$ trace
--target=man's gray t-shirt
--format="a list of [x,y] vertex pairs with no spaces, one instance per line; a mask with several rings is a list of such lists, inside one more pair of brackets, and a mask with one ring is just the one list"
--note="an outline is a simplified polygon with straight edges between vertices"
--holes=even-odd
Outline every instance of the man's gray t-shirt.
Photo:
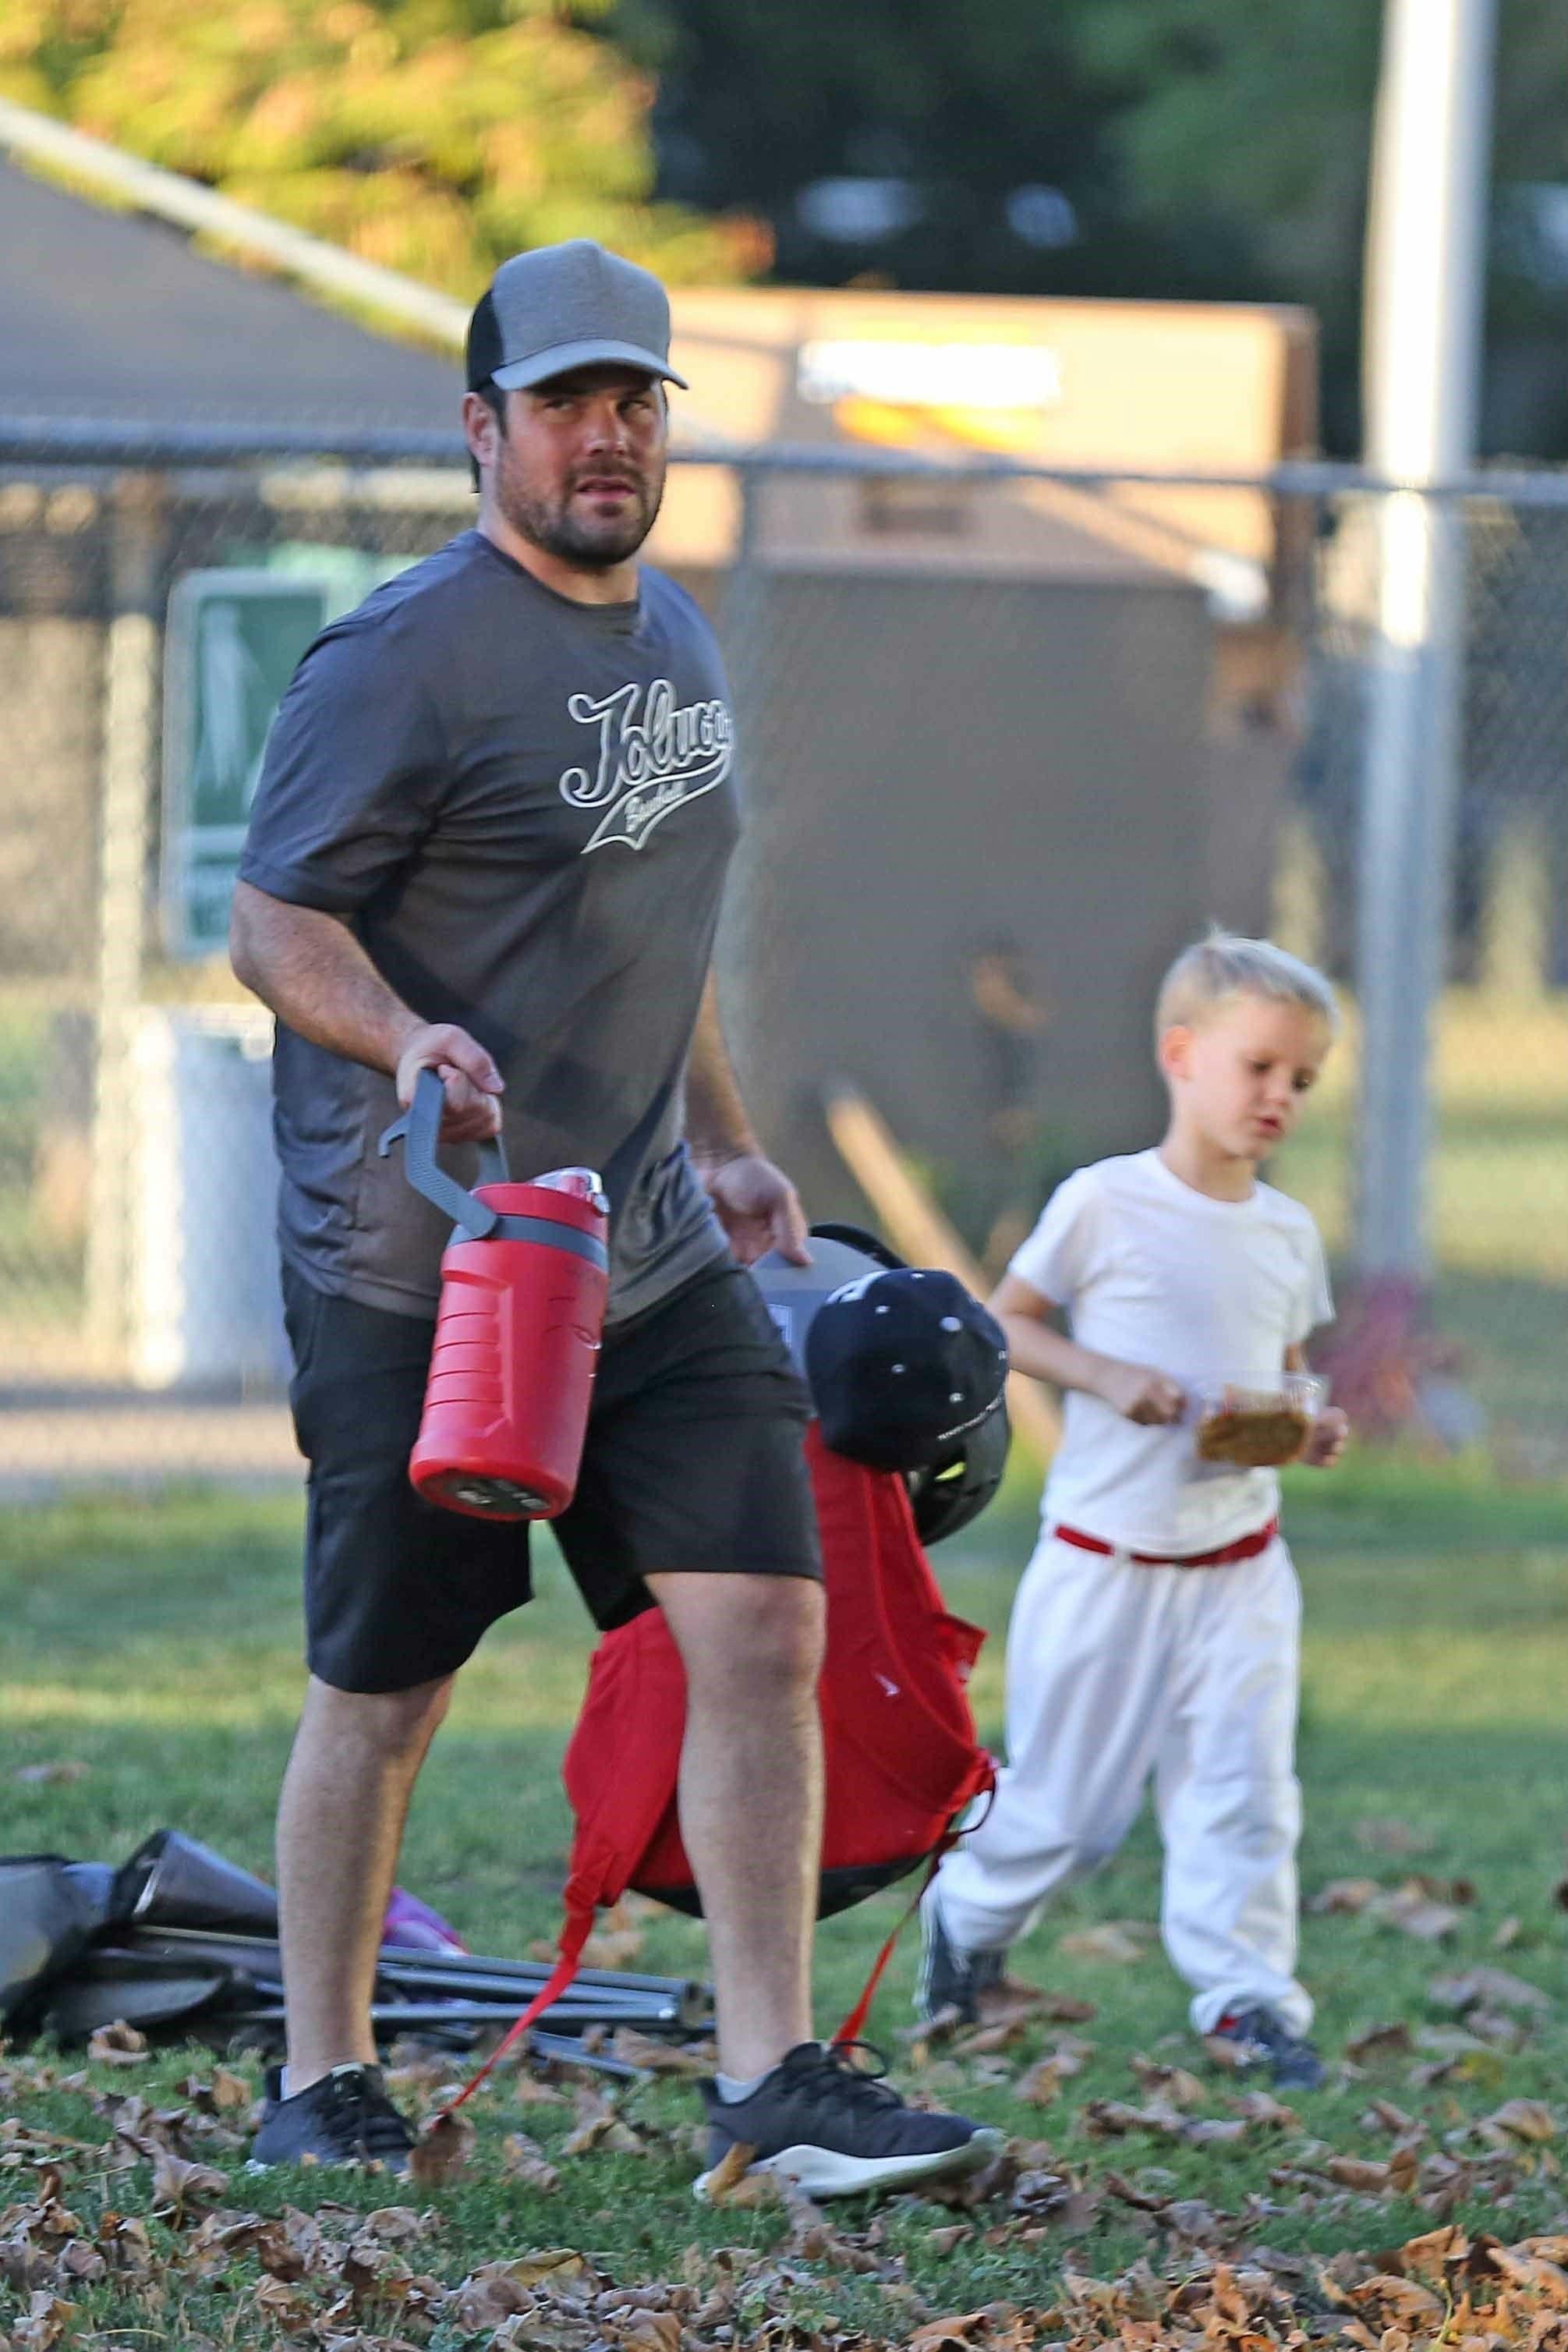
[[[301,661],[272,730],[239,873],[275,898],[344,917],[387,982],[423,1020],[460,1024],[490,1049],[504,1076],[504,1139],[515,1179],[580,1163],[602,1171],[612,1209],[610,1320],[643,1311],[727,1251],[724,1237],[681,1143],[684,1071],[711,955],[724,874],[737,830],[727,688],[712,632],[689,596],[659,572],[643,569],[635,604],[587,606],[559,596],[474,530],[384,586],[319,637]],[[449,1223],[406,1183],[401,1147],[381,1159],[376,1140],[399,1110],[392,1080],[278,1026],[274,1122],[281,1164],[280,1238],[283,1254],[318,1288],[395,1312],[433,1314]],[[443,1159],[462,1181],[474,1181],[474,1152],[454,1148]]]

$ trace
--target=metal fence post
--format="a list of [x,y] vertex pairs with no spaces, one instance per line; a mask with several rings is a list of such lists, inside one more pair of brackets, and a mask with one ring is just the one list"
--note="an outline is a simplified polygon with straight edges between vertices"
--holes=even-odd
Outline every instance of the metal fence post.
[[1376,634],[1371,652],[1357,917],[1356,978],[1364,1021],[1363,1099],[1359,1133],[1356,1259],[1361,1276],[1425,1283],[1431,1265],[1427,1193],[1432,1132],[1430,1071],[1432,1022],[1447,970],[1460,759],[1463,520],[1453,509],[1413,492],[1389,498],[1380,522]]
[[158,616],[164,499],[163,485],[153,474],[125,474],[117,480],[110,504],[110,614],[106,633],[97,927],[96,1045],[89,1226],[87,1248],[87,1322],[93,1357],[99,1370],[121,1369],[129,1339],[131,1202],[135,1123],[132,1059],[136,1014],[141,995],[161,633]]
[[1465,517],[1457,502],[1418,495],[1418,488],[1458,475],[1472,457],[1479,373],[1494,0],[1387,0],[1368,235],[1366,358],[1367,457],[1370,467],[1414,486],[1384,502],[1363,800],[1357,971],[1365,1025],[1356,1255],[1363,1276],[1421,1284],[1431,1270],[1425,1198],[1430,1124],[1428,1069],[1433,1011],[1445,977],[1458,787]]

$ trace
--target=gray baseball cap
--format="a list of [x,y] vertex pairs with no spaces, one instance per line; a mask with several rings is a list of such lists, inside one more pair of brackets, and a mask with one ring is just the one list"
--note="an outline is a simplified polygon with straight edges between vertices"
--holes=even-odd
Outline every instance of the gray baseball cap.
[[466,344],[466,381],[471,391],[492,380],[503,390],[528,388],[577,368],[604,363],[622,363],[685,388],[685,380],[669,366],[670,311],[666,293],[656,277],[591,240],[580,238],[517,254],[503,265],[472,315]]

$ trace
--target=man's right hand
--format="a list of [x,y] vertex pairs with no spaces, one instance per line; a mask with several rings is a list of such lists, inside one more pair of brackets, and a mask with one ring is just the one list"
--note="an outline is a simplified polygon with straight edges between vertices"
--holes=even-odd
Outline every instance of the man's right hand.
[[394,1076],[398,1100],[405,1108],[411,1105],[418,1075],[423,1068],[436,1069],[444,1083],[445,1100],[440,1134],[444,1142],[481,1141],[498,1134],[501,1125],[500,1096],[505,1083],[491,1055],[469,1033],[452,1024],[422,1024],[410,1034],[400,1055]]
[[1104,1359],[1103,1373],[1096,1385],[1103,1399],[1123,1416],[1141,1425],[1164,1426],[1178,1421],[1186,1405],[1185,1393],[1179,1383],[1154,1368]]

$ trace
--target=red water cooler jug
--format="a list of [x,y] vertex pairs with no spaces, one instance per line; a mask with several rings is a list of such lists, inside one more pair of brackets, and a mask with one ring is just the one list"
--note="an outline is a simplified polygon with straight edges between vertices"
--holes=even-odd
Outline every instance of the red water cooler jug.
[[564,1170],[531,1182],[512,1182],[499,1139],[479,1146],[480,1183],[470,1192],[439,1167],[435,1159],[444,1094],[439,1075],[427,1069],[418,1076],[413,1107],[380,1139],[383,1154],[402,1135],[409,1182],[454,1218],[455,1229],[442,1258],[442,1288],[421,1429],[409,1462],[412,1482],[426,1499],[464,1514],[503,1521],[553,1517],[568,1507],[575,1489],[598,1358],[608,1284],[608,1205],[594,1172]]

